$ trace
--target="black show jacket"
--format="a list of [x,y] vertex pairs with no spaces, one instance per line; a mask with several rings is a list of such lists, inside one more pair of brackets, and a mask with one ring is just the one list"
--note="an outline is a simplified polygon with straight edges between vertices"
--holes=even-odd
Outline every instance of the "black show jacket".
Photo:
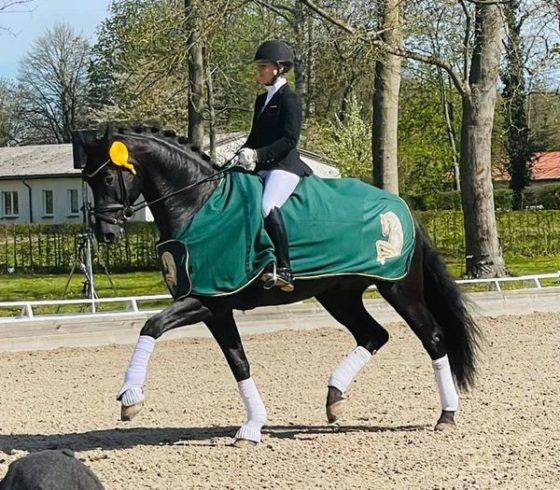
[[297,147],[300,135],[302,119],[301,101],[298,96],[286,83],[276,92],[263,110],[263,106],[266,100],[266,92],[256,98],[251,131],[244,146],[257,150],[257,158],[256,171],[279,169],[293,173],[300,176],[311,175],[313,171],[301,160]]

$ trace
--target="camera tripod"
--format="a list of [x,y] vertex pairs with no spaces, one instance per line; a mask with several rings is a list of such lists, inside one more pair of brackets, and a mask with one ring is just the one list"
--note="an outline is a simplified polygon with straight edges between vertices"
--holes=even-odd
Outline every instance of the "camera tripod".
[[[91,222],[92,211],[91,205],[87,200],[85,192],[83,192],[84,200],[82,208],[84,218],[84,222],[88,225],[83,232],[76,234],[76,251],[73,265],[69,274],[62,297],[64,299],[68,291],[72,279],[77,269],[83,274],[82,289],[81,288],[82,297],[91,299],[91,309],[94,314],[97,310],[97,306],[94,300],[98,298],[95,286],[92,255],[93,247],[93,234]],[[105,264],[101,262],[105,274],[115,294],[116,294],[116,289]]]

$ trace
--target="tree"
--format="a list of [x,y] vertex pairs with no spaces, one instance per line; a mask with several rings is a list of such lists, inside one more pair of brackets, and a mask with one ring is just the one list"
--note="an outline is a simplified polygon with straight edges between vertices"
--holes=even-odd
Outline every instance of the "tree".
[[496,85],[498,80],[501,50],[502,14],[499,4],[493,3],[477,3],[475,7],[474,35],[470,65],[468,83],[461,83],[462,104],[463,108],[461,131],[461,155],[460,159],[461,179],[461,191],[466,243],[466,264],[467,274],[473,277],[497,277],[505,275],[506,271],[498,236],[494,208],[494,196],[491,175],[491,143],[494,113],[497,92]]
[[[361,33],[362,41],[379,45],[386,52],[417,62],[429,64],[440,67],[446,71],[461,96],[462,112],[460,157],[461,191],[466,243],[466,273],[473,277],[492,277],[504,275],[506,271],[498,237],[494,209],[493,190],[491,176],[491,141],[501,54],[501,39],[503,23],[500,3],[480,0],[459,0],[464,16],[464,33],[462,45],[463,70],[458,74],[451,61],[443,59],[435,53],[426,52],[422,34],[417,42],[422,49],[414,49],[387,44],[377,32],[371,33],[361,31],[335,18],[310,0],[300,0],[315,12],[348,32]],[[431,16],[438,12],[435,20],[439,21],[447,11],[439,1],[432,5],[428,2],[430,10],[426,14],[427,22],[432,22]],[[471,29],[474,14],[474,29]]]
[[0,147],[6,146],[15,142],[14,125],[15,120],[14,116],[15,110],[16,90],[12,83],[7,80],[0,78]]
[[[375,64],[375,73],[373,107],[372,151],[373,161],[373,181],[376,186],[397,194],[399,193],[399,186],[397,157],[398,153],[398,124],[399,98],[402,58],[391,49],[382,50]],[[378,29],[381,33],[381,40],[386,46],[396,49],[401,49],[403,40],[402,27],[402,0],[380,0],[379,5],[379,20]]]
[[187,127],[187,108],[188,92],[187,83],[186,42],[184,23],[183,2],[178,0],[155,2],[151,0],[116,0],[111,3],[109,17],[99,25],[97,42],[92,49],[92,61],[89,71],[90,81],[90,102],[94,109],[95,119],[99,121],[116,120],[133,122],[146,121],[179,129]]
[[510,177],[510,187],[513,192],[513,199],[512,206],[514,210],[523,209],[523,191],[530,179],[530,165],[533,146],[530,140],[526,109],[527,105],[527,96],[524,72],[524,55],[521,34],[523,22],[519,15],[520,0],[511,0],[504,8],[508,36],[507,37],[505,56],[506,62],[501,75],[503,86],[502,92],[504,115],[504,127],[508,160],[506,167]]
[[187,37],[188,90],[188,138],[191,142],[199,147],[203,147],[204,135],[205,84],[204,41],[200,18],[201,14],[197,0],[185,0],[184,5],[186,22],[185,25]]
[[58,24],[35,40],[29,53],[20,64],[18,75],[18,89],[21,99],[21,105],[18,110],[18,117],[25,126],[22,143],[27,144],[50,143],[70,143],[72,130],[85,124],[87,117],[87,68],[89,61],[89,48],[85,39],[75,33],[72,28],[64,24]]

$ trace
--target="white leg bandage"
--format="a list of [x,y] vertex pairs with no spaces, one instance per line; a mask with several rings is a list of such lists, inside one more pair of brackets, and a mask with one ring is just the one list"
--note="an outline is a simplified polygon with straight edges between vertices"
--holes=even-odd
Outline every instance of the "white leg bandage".
[[371,359],[372,355],[368,350],[361,346],[358,346],[338,365],[330,377],[328,382],[328,386],[335,387],[343,393],[345,393],[354,379]]
[[117,396],[117,400],[121,401],[124,406],[131,406],[144,400],[144,396],[142,392],[142,387],[146,378],[148,364],[155,345],[155,339],[149,336],[140,336],[125,375],[123,385]]
[[432,361],[435,377],[439,392],[442,410],[447,411],[455,411],[458,409],[459,399],[452,374],[447,354],[443,357]]
[[243,439],[253,441],[257,443],[261,441],[261,429],[267,420],[267,413],[259,392],[253,379],[251,377],[238,383],[239,392],[245,407],[247,416],[246,421],[236,433],[236,439]]

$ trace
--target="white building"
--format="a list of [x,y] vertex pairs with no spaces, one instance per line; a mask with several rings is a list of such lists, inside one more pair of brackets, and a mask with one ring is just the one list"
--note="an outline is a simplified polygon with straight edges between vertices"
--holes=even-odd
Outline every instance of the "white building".
[[[83,184],[80,170],[73,169],[72,144],[59,144],[0,148],[0,224],[21,223],[55,224],[68,223],[83,223],[83,193],[85,189],[86,199],[91,200],[91,190]],[[245,135],[239,133],[225,137],[217,143],[217,160],[222,162],[230,158],[246,139]],[[326,164],[317,155],[301,150],[302,158],[320,177],[340,177],[338,169]],[[136,213],[132,219],[139,221],[152,221],[153,217],[147,207]]]

